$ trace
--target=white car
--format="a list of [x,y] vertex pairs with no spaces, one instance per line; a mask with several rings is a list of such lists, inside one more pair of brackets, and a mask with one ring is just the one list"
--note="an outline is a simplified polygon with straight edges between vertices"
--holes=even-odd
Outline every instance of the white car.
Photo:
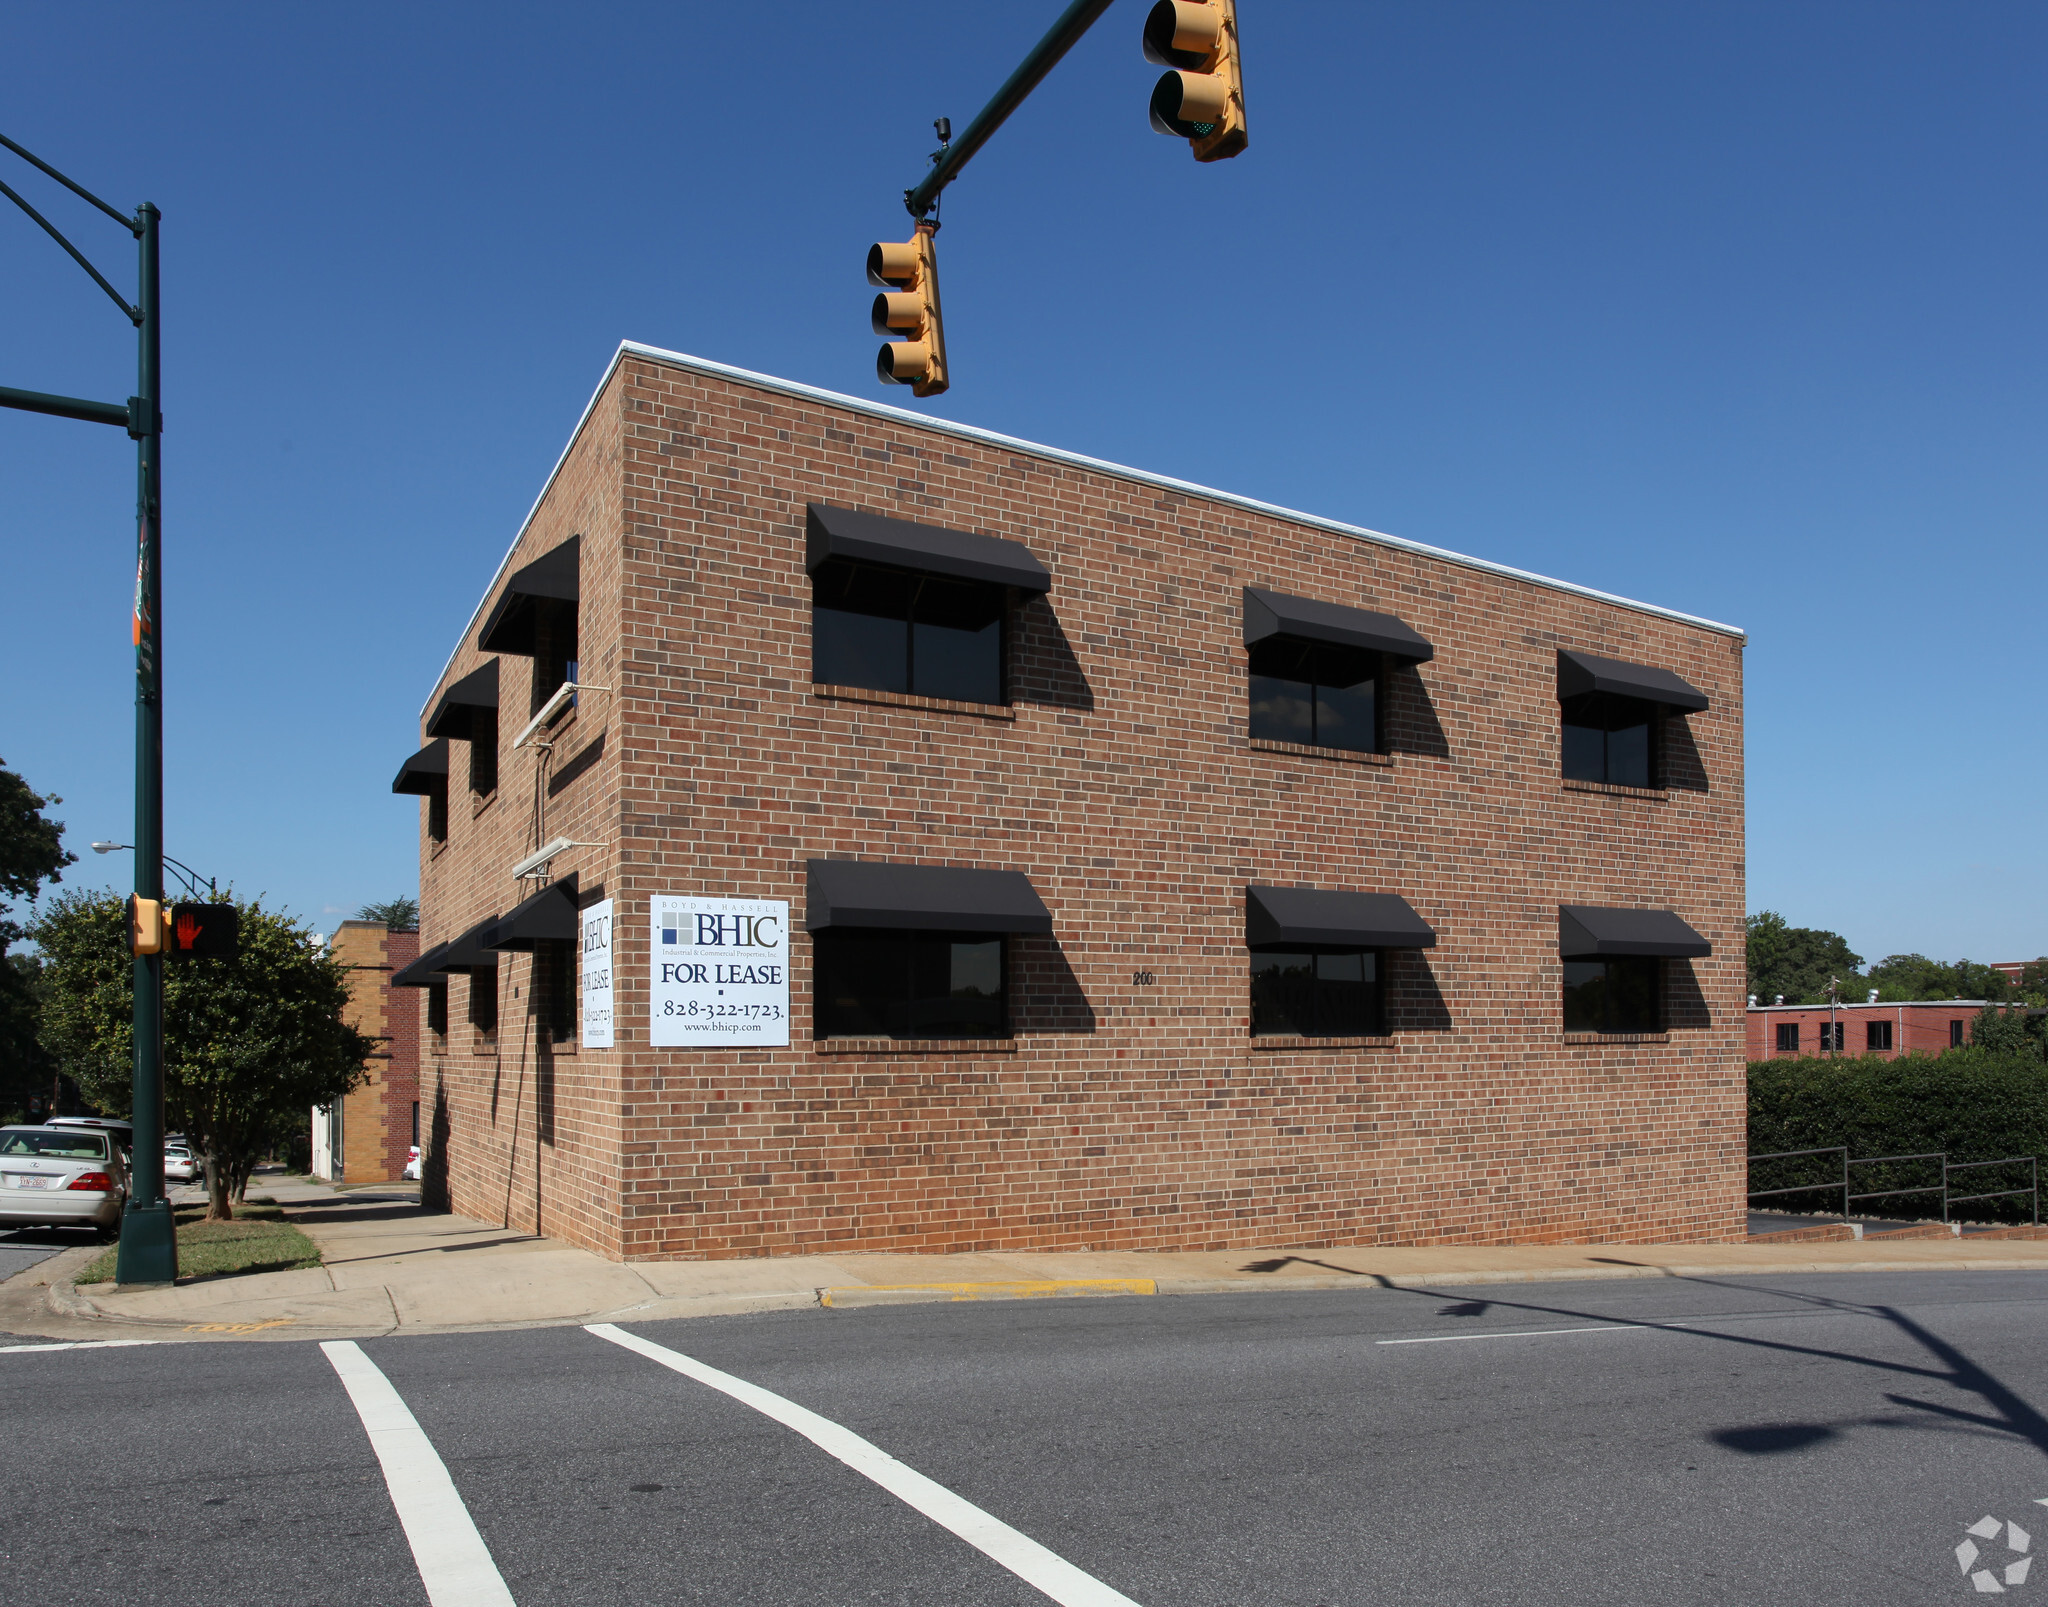
[[408,1159],[402,1170],[402,1180],[421,1180],[421,1152],[419,1146],[414,1145],[409,1148]]
[[55,1226],[90,1228],[107,1237],[117,1233],[125,1199],[126,1175],[118,1145],[107,1132],[76,1127],[0,1126],[0,1227]]
[[164,1150],[164,1174],[167,1182],[197,1182],[203,1176],[203,1170],[198,1159],[188,1146],[167,1143]]

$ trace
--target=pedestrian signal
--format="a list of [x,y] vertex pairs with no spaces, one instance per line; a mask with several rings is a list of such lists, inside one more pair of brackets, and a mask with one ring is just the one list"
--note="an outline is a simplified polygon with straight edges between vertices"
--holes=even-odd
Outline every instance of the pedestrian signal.
[[131,954],[137,956],[160,954],[163,950],[165,921],[162,901],[131,896],[127,900],[128,925]]
[[1158,132],[1188,139],[1196,161],[1208,162],[1234,157],[1247,147],[1240,53],[1234,0],[1156,0],[1142,28],[1145,58],[1173,69],[1157,80],[1150,103],[1150,121]]
[[867,272],[870,283],[885,288],[873,301],[871,319],[873,330],[887,339],[877,357],[877,372],[883,383],[910,384],[918,397],[940,394],[949,388],[935,255],[936,222],[920,220],[910,241],[875,243],[868,255]]
[[239,953],[239,909],[230,903],[203,902],[175,904],[170,912],[168,953],[177,958],[235,958]]

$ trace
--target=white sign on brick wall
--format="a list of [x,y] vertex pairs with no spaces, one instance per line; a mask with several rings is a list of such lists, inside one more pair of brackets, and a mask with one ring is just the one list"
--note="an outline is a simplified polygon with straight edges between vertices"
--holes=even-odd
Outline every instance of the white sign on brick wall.
[[789,1042],[788,905],[786,901],[656,895],[650,900],[650,1042],[655,1046],[785,1047]]
[[581,1042],[584,1047],[607,1048],[614,1046],[613,1007],[613,901],[605,900],[587,907],[581,913]]

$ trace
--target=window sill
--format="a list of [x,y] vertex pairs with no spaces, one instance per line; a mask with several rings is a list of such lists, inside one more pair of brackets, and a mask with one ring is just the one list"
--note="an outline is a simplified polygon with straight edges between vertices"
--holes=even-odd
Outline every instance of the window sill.
[[1247,738],[1250,750],[1310,758],[1315,758],[1376,766],[1389,767],[1394,763],[1392,755],[1376,752],[1364,752],[1283,742],[1270,739]]
[[1397,1039],[1391,1035],[1344,1037],[1314,1037],[1279,1035],[1256,1036],[1251,1039],[1251,1047],[1257,1051],[1292,1050],[1328,1051],[1367,1048],[1389,1048],[1397,1046]]
[[1622,1046],[1638,1044],[1668,1044],[1673,1040],[1669,1031],[1646,1033],[1622,1033],[1566,1032],[1562,1036],[1566,1045],[1609,1045]]
[[814,1041],[815,1052],[821,1055],[851,1055],[855,1056],[944,1054],[969,1056],[1014,1054],[1019,1051],[1016,1038],[1001,1038],[950,1040],[829,1038]]
[[498,794],[495,788],[491,792],[480,795],[472,794],[472,820],[479,816],[494,803]]
[[1667,802],[1671,793],[1665,788],[1642,788],[1570,778],[1561,778],[1562,790]]
[[447,837],[437,839],[430,839],[429,858],[430,862],[445,853],[449,846]]
[[811,695],[820,700],[856,702],[933,712],[959,713],[988,719],[1015,720],[1017,716],[1013,706],[936,698],[855,687],[814,683]]

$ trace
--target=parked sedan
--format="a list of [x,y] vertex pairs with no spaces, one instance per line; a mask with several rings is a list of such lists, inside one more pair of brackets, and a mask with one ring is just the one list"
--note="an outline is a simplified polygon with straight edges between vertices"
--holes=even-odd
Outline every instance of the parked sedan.
[[168,1143],[164,1150],[164,1169],[166,1182],[197,1182],[202,1174],[202,1169],[198,1160],[189,1147]]
[[61,1226],[92,1228],[107,1236],[117,1231],[125,1197],[126,1177],[118,1146],[106,1132],[74,1127],[8,1126],[0,1129],[0,1227]]

